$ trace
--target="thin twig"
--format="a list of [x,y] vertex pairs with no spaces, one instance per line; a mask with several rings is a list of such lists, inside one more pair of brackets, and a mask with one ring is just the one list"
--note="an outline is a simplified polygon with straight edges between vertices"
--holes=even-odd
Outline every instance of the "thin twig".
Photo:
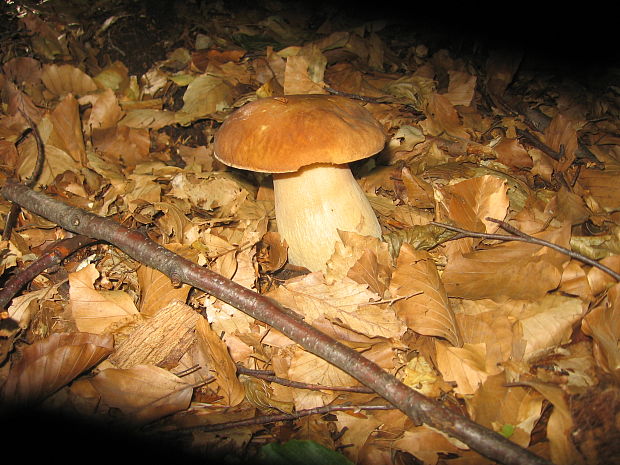
[[548,241],[534,237],[523,232],[500,220],[487,217],[486,220],[493,222],[499,225],[511,235],[482,233],[468,230],[447,224],[434,222],[429,223],[461,234],[449,240],[452,240],[467,237],[481,238],[490,240],[513,241],[517,241],[535,244],[547,247],[564,254],[574,259],[595,267],[608,274],[620,282],[620,274],[600,263],[583,255]]
[[63,260],[73,253],[77,250],[95,242],[95,240],[81,235],[77,235],[72,237],[59,241],[50,247],[37,259],[27,267],[19,271],[8,279],[4,286],[0,291],[0,309],[4,309],[5,307],[22,288],[45,270],[59,264]]
[[[20,108],[20,113],[26,121],[31,129],[37,145],[37,159],[32,173],[28,179],[24,181],[25,185],[31,188],[35,186],[43,170],[45,155],[45,146],[38,130],[37,126],[27,113]],[[18,204],[13,203],[6,218],[4,228],[2,235],[2,240],[6,241],[10,240],[12,231],[17,222],[17,218],[20,212],[20,208]]]
[[406,414],[416,424],[424,423],[462,441],[473,449],[493,460],[509,465],[549,465],[548,461],[519,446],[501,435],[478,424],[437,402],[417,392],[353,349],[337,341],[323,332],[283,311],[279,303],[174,253],[137,231],[128,229],[112,220],[68,205],[14,182],[7,182],[0,192],[4,197],[70,231],[105,241],[117,247],[142,264],[160,271],[174,281],[188,284],[208,293],[281,332],[309,352],[323,359],[352,376]]
[[267,381],[298,389],[315,390],[315,391],[324,390],[339,391],[372,394],[374,391],[366,387],[358,386],[328,386],[299,382],[277,377],[273,372],[269,373],[265,373],[265,370],[254,370],[238,365],[237,368],[238,373],[247,375]]
[[[262,425],[285,421],[291,421],[311,415],[323,415],[329,413],[341,411],[367,411],[392,410],[396,407],[389,405],[365,405],[361,406],[341,405],[328,405],[309,409],[300,410],[294,413],[283,413],[257,416],[247,419],[192,427],[183,429],[183,432],[195,431],[198,430],[204,432],[212,432],[241,427],[256,425]],[[170,433],[174,433],[178,431],[170,431]],[[167,433],[165,431],[160,433]]]

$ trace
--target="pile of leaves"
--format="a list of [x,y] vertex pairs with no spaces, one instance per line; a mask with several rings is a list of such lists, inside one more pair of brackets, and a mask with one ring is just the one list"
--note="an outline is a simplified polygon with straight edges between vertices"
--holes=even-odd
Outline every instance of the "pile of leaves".
[[[220,3],[202,4],[198,11],[177,10],[187,24],[160,59],[132,75],[116,39],[133,17],[115,12],[97,22],[79,23],[56,13],[20,10],[13,15],[15,33],[2,41],[0,158],[2,180],[31,178],[44,146],[44,162],[35,188],[69,204],[118,221],[196,263],[271,297],[419,391],[558,464],[599,463],[618,455],[620,284],[596,262],[620,273],[620,208],[619,87],[603,85],[594,93],[569,80],[550,80],[519,68],[523,55],[494,51],[476,61],[421,42],[396,41],[387,24],[377,21],[351,25],[330,14],[312,28],[293,10],[275,7],[230,12]],[[38,404],[83,415],[100,421],[180,434],[189,430],[188,447],[240,456],[255,454],[264,444],[306,440],[344,454],[350,461],[374,465],[413,456],[420,463],[486,463],[477,453],[437,431],[412,421],[358,384],[357,380],[233,307],[132,260],[110,244],[88,244],[62,263],[33,278],[5,307],[0,345],[0,392],[3,405]],[[219,124],[242,104],[267,95],[338,93],[356,99],[384,125],[389,140],[381,154],[352,166],[383,227],[383,240],[344,232],[323,272],[308,273],[286,263],[286,245],[278,235],[269,176],[229,169],[213,158],[212,143]],[[72,235],[41,217],[23,210],[9,238],[2,241],[0,268],[5,283],[44,256],[49,247]],[[502,222],[512,226],[524,241],[502,241]],[[538,239],[574,251],[572,255],[528,239]],[[0,202],[3,225],[12,205]],[[437,223],[467,230],[459,236]]]

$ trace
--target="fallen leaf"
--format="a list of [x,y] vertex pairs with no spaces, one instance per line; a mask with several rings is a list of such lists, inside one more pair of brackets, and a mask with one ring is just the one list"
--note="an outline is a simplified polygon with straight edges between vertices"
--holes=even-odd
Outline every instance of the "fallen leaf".
[[617,284],[608,291],[606,301],[591,310],[584,318],[581,326],[585,333],[593,338],[594,342],[594,354],[597,359],[598,365],[617,379],[620,377],[620,349],[617,344],[620,339],[620,284]]
[[533,428],[541,417],[544,397],[521,386],[506,386],[506,375],[501,373],[488,378],[472,397],[466,397],[467,409],[472,419],[478,423],[490,429],[501,433],[503,428],[507,425],[514,428],[508,439],[526,448],[530,443]]
[[98,363],[112,351],[114,341],[111,334],[99,335],[85,333],[55,333],[46,339],[38,341],[22,350],[22,358],[12,365],[6,381],[2,387],[1,396],[4,401],[13,404],[25,403],[30,404],[37,403],[55,392]]
[[[509,299],[526,299],[534,301],[543,297],[547,292],[556,288],[560,283],[563,264],[569,260],[568,256],[539,245],[520,242],[505,242],[487,249],[475,251],[462,256],[456,255],[448,263],[442,276],[442,280],[449,296],[470,299],[481,299],[488,298],[498,301]],[[567,248],[570,229],[567,225],[560,229],[546,231],[533,236]],[[527,287],[522,286],[524,282],[530,283]],[[534,275],[537,279],[531,280]]]
[[100,276],[94,264],[90,264],[79,271],[69,274],[69,292],[71,313],[76,325],[80,331],[101,334],[105,332],[107,328],[124,320],[133,319],[139,314],[131,297],[123,291],[99,291],[94,288],[94,282]]
[[[153,315],[173,301],[178,301],[185,302],[190,290],[190,286],[179,283],[173,283],[170,278],[159,271],[142,265],[137,271],[138,280],[140,287],[141,294],[140,305],[140,314],[149,317]],[[190,247],[179,244],[167,244],[166,248],[192,261],[196,261],[198,254],[196,250]]]
[[450,347],[445,342],[436,340],[437,360],[437,366],[445,381],[452,381],[456,383],[455,392],[462,395],[469,395],[474,394],[489,376],[495,375],[502,371],[502,368],[495,365],[487,358],[486,344],[464,344],[463,347]]
[[425,464],[437,464],[440,453],[450,454],[451,453],[458,453],[459,449],[451,443],[444,435],[425,426],[420,426],[404,431],[402,436],[393,442],[392,447],[398,450],[406,452],[414,456]]
[[454,346],[461,346],[462,342],[456,320],[445,292],[435,265],[430,255],[424,251],[417,251],[407,244],[402,244],[390,285],[390,292],[393,297],[399,299],[393,304],[399,318],[405,321],[409,328],[421,334],[446,338]]
[[213,374],[219,387],[219,393],[223,397],[222,402],[224,405],[232,407],[242,402],[245,395],[244,387],[237,377],[236,371],[236,367],[230,356],[226,345],[211,328],[205,319],[201,318],[196,322],[196,333],[198,346],[203,354],[207,357]]
[[187,409],[190,403],[193,390],[193,386],[171,373],[161,368],[150,365],[138,365],[128,369],[109,368],[102,371],[89,381],[100,395],[105,404],[119,409],[123,414],[126,421],[139,425],[149,423],[163,417],[179,411]]
[[41,78],[48,90],[59,96],[67,94],[82,95],[93,92],[98,89],[92,78],[74,66],[66,64],[60,65],[51,64],[43,67]]

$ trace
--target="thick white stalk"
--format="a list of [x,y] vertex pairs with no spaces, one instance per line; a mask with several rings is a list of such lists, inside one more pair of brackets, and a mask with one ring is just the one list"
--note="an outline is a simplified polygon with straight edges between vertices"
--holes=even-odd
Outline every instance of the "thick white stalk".
[[334,252],[335,243],[339,241],[338,229],[376,237],[381,237],[381,229],[374,213],[365,195],[347,165],[339,165],[318,164],[306,167],[295,173],[274,174],[275,207],[278,230],[289,246],[289,263],[305,267],[312,271],[324,270],[326,262]]

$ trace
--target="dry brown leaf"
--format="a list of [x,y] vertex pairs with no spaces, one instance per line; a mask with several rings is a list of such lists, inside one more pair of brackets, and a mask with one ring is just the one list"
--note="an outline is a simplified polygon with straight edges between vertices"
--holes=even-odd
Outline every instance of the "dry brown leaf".
[[592,301],[594,297],[588,280],[586,271],[581,263],[575,260],[571,260],[563,270],[561,282],[559,288],[560,291],[566,294],[580,297],[583,301]]
[[[357,381],[343,371],[326,361],[296,346],[290,362],[287,379],[303,383],[320,385],[325,386],[356,386],[360,384]],[[326,405],[336,398],[339,394],[335,391],[313,391],[298,389],[294,389],[294,396],[295,406],[297,410],[317,407]]]
[[270,292],[269,296],[277,300],[282,304],[303,314],[309,322],[325,317],[337,324],[371,337],[378,336],[398,338],[405,331],[401,323],[390,309],[366,305],[373,301],[379,300],[379,296],[369,290],[367,285],[359,284],[349,278],[345,278],[330,284],[325,283],[322,273],[316,272],[297,278],[289,280],[283,285]]
[[[45,150],[45,161],[41,175],[38,179],[37,185],[47,185],[52,184],[55,178],[67,171],[78,173],[80,172],[80,165],[74,160],[72,156],[63,150],[51,145],[46,145]],[[36,163],[38,155],[38,150],[34,137],[29,137],[18,147],[19,159],[16,168],[17,175],[22,179],[27,179],[33,173]],[[39,126],[41,132],[45,126],[50,129],[51,123],[49,119],[43,119]]]
[[233,88],[226,80],[208,74],[204,74],[194,79],[188,86],[183,97],[184,106],[176,115],[176,120],[179,124],[186,125],[197,119],[214,114],[227,108],[231,105],[233,98]]
[[92,78],[74,66],[66,64],[62,65],[51,64],[44,66],[41,76],[43,82],[49,91],[58,96],[66,94],[82,95],[97,91],[97,86]]
[[109,89],[122,95],[126,93],[130,85],[130,81],[127,67],[125,65],[122,61],[117,60],[109,64],[98,73],[93,79],[97,83],[100,88]]
[[425,464],[433,465],[437,463],[439,458],[439,453],[452,454],[459,453],[461,450],[454,445],[442,434],[425,426],[420,426],[406,430],[400,438],[393,442],[392,447],[398,450],[410,453]]
[[445,292],[435,265],[430,255],[424,251],[416,251],[408,244],[403,244],[400,252],[390,285],[390,292],[393,298],[402,298],[394,303],[397,315],[404,320],[409,328],[421,334],[446,338],[454,346],[461,346],[462,342],[456,320]]
[[605,170],[591,169],[583,169],[580,174],[578,183],[586,190],[585,200],[587,204],[595,210],[602,210],[607,212],[611,212],[620,210],[620,183],[617,182],[620,175],[620,164],[607,164]]
[[450,70],[448,71],[449,77],[448,92],[443,95],[449,100],[451,104],[457,106],[457,105],[468,106],[470,105],[474,94],[477,80],[476,76],[463,71]]
[[526,168],[530,168],[534,165],[532,159],[527,150],[519,143],[518,139],[513,139],[505,138],[493,147],[497,155],[498,161],[509,167],[517,169]]
[[519,330],[523,336],[526,346],[523,359],[530,360],[550,352],[564,344],[569,342],[575,324],[582,318],[584,310],[580,299],[554,294],[550,294],[535,302],[526,306],[518,317]]
[[167,110],[151,109],[133,109],[135,110],[128,111],[124,118],[119,121],[119,125],[135,128],[147,128],[157,130],[167,126],[175,125],[175,113]]
[[106,159],[116,164],[122,161],[129,166],[134,166],[141,162],[148,161],[150,150],[150,137],[148,129],[136,129],[125,126],[115,126],[115,127],[104,129],[93,129],[92,133],[93,143],[96,149],[102,153]]
[[509,439],[525,448],[529,445],[531,432],[541,416],[543,400],[542,396],[520,386],[506,386],[506,376],[502,373],[489,377],[472,397],[466,398],[468,412],[474,421],[494,431],[501,432],[504,426],[515,427]]
[[489,92],[501,97],[506,89],[511,83],[519,67],[522,60],[522,52],[517,51],[510,52],[500,48],[490,51],[486,64],[486,72],[487,80],[486,84]]
[[229,353],[226,345],[211,328],[205,318],[200,318],[196,324],[196,332],[198,347],[208,360],[213,374],[220,389],[218,392],[223,398],[222,403],[227,406],[235,406],[243,401],[245,394],[243,386],[237,377],[236,371],[236,367]]
[[419,176],[412,173],[406,166],[401,172],[402,179],[406,192],[406,202],[410,205],[422,209],[426,209],[435,207],[434,192],[432,185],[424,180]]
[[[178,301],[185,302],[190,289],[189,285],[173,283],[170,278],[159,271],[142,265],[137,271],[138,282],[140,286],[140,292],[141,296],[140,305],[140,313],[147,317],[152,316],[173,301]],[[166,248],[180,255],[189,260],[196,261],[198,252],[189,246],[178,244],[167,244]]]
[[[593,267],[588,271],[587,278],[594,295],[597,295],[607,289],[615,285],[616,281],[612,276],[596,267]],[[600,260],[601,264],[606,266],[618,273],[620,273],[620,255],[611,255]]]
[[49,337],[24,348],[22,352],[22,358],[17,362],[13,364],[5,383],[2,387],[1,396],[4,401],[14,404],[19,403],[35,403],[42,400],[56,391],[99,362],[112,351],[114,341],[111,334],[99,335],[84,333],[55,333]]
[[620,339],[620,284],[617,284],[609,290],[606,301],[602,304],[591,310],[584,318],[582,324],[582,328],[585,333],[593,338],[594,342],[594,346],[593,351],[597,361],[597,364],[607,372],[612,374],[616,379],[620,379],[620,349],[617,344]]
[[409,360],[402,370],[402,381],[408,386],[426,396],[437,398],[442,392],[442,381],[436,372],[423,356],[416,356]]
[[122,321],[135,319],[139,314],[131,297],[123,291],[97,291],[94,287],[95,280],[99,277],[99,273],[92,263],[79,271],[69,274],[69,292],[71,313],[76,325],[80,331],[98,334],[105,332],[107,328]]
[[52,299],[58,292],[58,288],[62,284],[60,283],[53,286],[47,287],[18,296],[11,300],[11,304],[7,310],[8,316],[17,322],[22,329],[26,329],[29,325],[32,318],[40,308],[40,301],[44,299]]
[[429,96],[428,105],[426,109],[427,120],[421,122],[420,125],[423,126],[426,132],[437,136],[444,132],[448,133],[451,136],[461,139],[469,140],[470,136],[462,125],[457,112],[453,105],[445,96],[434,93]]
[[444,341],[436,340],[437,360],[437,368],[441,373],[445,381],[456,383],[455,392],[462,395],[470,395],[475,393],[486,380],[490,376],[500,373],[503,369],[495,364],[493,360],[489,360],[487,356],[486,344],[482,343],[478,344],[464,344],[463,347],[450,347]]
[[336,423],[338,430],[343,432],[342,439],[345,443],[353,446],[345,448],[343,452],[353,463],[357,463],[358,455],[360,450],[364,445],[372,433],[383,423],[371,414],[367,415],[353,415],[348,412],[335,412],[337,419]]
[[[462,256],[455,255],[448,263],[442,276],[446,291],[449,296],[471,299],[483,299],[488,298],[498,301],[513,299],[537,300],[543,297],[547,292],[556,288],[560,283],[563,264],[569,260],[568,256],[539,245],[520,242],[506,242],[488,249],[476,251]],[[570,235],[570,225],[566,225],[562,228],[543,232],[534,236],[567,248]],[[522,284],[528,282],[528,287]]]
[[280,269],[286,264],[288,247],[286,243],[277,232],[269,231],[262,236],[257,255],[257,260],[263,273],[271,273]]
[[[517,311],[512,312],[511,301],[502,306],[490,300],[472,300],[454,299],[452,303],[464,343],[472,344],[485,343],[487,350],[487,358],[497,364],[504,362],[512,356],[518,356],[513,353],[513,338],[521,335],[514,335],[513,327],[515,318],[514,314],[519,315]],[[513,305],[517,305],[516,301]]]
[[127,421],[136,424],[145,424],[179,411],[188,409],[193,391],[193,386],[182,379],[163,369],[152,365],[139,365],[128,369],[109,368],[102,371],[90,381],[105,403],[122,411]]
[[109,129],[115,127],[123,115],[123,113],[116,96],[111,89],[107,89],[102,92],[84,97],[80,99],[80,104],[90,104],[91,108],[88,116],[88,120],[85,127],[87,134],[91,134],[92,130],[96,130]]
[[[501,220],[505,218],[509,204],[509,199],[507,195],[508,185],[504,179],[490,175],[484,175],[453,184],[440,190],[443,198],[440,202],[444,209],[438,210],[440,221],[444,214],[460,227],[477,232],[494,233],[498,228],[497,224],[486,220],[487,216]],[[450,242],[445,245],[448,259],[455,255],[470,253],[481,240],[470,238],[463,238],[458,241]]]
[[47,141],[47,144],[53,145],[69,154],[77,163],[84,164],[86,160],[86,151],[84,143],[78,103],[73,96],[69,94],[54,108],[50,115],[50,120],[54,128]]
[[585,465],[586,462],[577,449],[571,439],[571,431],[573,431],[574,426],[569,406],[565,396],[565,392],[561,387],[527,378],[529,379],[521,379],[519,382],[535,389],[547,399],[554,407],[547,424],[547,437],[550,443],[550,458],[552,463],[560,465]]
[[338,230],[341,241],[336,243],[334,253],[326,264],[327,270],[325,276],[326,282],[331,283],[347,276],[360,284],[367,284],[371,290],[382,297],[387,289],[391,272],[391,258],[387,244],[374,237],[364,236],[351,232]]
[[[286,61],[286,65],[284,75],[284,93],[288,95],[297,94],[327,94],[320,84],[322,81],[322,73],[317,77],[321,80],[317,81],[313,80],[309,73],[309,57],[303,56],[289,56]],[[327,62],[324,58],[323,68]]]
[[558,112],[552,119],[545,131],[545,141],[548,146],[559,153],[563,153],[563,156],[558,166],[558,171],[565,171],[572,163],[576,157],[575,152],[578,147],[577,132],[576,134],[577,123],[570,118],[560,112]]

